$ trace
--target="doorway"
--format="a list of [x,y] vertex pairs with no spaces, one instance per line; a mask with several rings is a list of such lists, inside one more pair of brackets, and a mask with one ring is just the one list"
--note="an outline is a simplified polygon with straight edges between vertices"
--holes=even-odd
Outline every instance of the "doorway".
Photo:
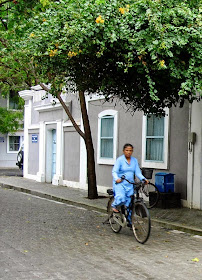
[[53,178],[56,173],[56,157],[57,145],[56,141],[57,135],[56,130],[53,126],[46,130],[47,139],[46,137],[46,169],[45,180],[47,183],[51,183],[53,182]]
[[53,178],[56,173],[56,129],[53,129],[52,132],[52,180],[53,182]]

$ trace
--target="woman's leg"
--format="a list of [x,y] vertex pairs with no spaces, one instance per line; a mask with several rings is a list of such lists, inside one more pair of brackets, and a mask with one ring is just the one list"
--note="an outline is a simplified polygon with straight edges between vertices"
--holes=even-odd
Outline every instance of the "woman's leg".
[[121,184],[116,184],[118,185],[114,186],[114,200],[112,204],[112,208],[115,208],[115,210],[118,206],[125,205],[126,198],[125,191],[125,190]]
[[127,208],[128,212],[127,221],[128,219],[129,223],[131,222],[131,218],[132,212],[133,211],[129,210],[129,206],[131,202],[131,197],[134,193],[134,189],[132,188],[126,192],[126,200],[125,204]]

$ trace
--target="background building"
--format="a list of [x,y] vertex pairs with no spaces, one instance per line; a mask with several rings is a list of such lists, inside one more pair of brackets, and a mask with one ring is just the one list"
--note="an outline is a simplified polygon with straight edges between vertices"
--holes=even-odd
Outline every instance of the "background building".
[[[105,102],[102,96],[93,95],[86,98],[95,152],[97,184],[99,192],[105,192],[112,184],[111,170],[116,159],[122,152],[123,145],[128,142],[134,145],[134,155],[138,160],[141,167],[154,168],[153,183],[157,172],[166,172],[175,174],[175,192],[181,192],[182,205],[202,209],[202,137],[202,102],[195,102],[191,105],[187,104],[182,108],[174,107],[166,110],[166,116],[159,118],[152,116],[144,116],[142,112],[136,112],[131,114],[119,99],[112,102]],[[78,135],[57,99],[47,93],[38,85],[29,90],[19,92],[20,96],[25,99],[24,148],[24,177],[43,182],[47,182],[57,185],[64,185],[87,189],[86,155],[85,146],[82,138]],[[77,94],[62,95],[64,99],[78,125],[82,128],[82,123],[79,103]]]
[[[15,133],[0,134],[0,167],[12,167],[10,168],[16,167],[17,157],[17,153],[22,142],[24,137],[24,132],[22,128],[21,130],[19,130]],[[3,98],[0,94],[0,107],[6,108],[12,110],[17,110],[17,104],[16,104],[14,99],[7,97],[9,98]]]

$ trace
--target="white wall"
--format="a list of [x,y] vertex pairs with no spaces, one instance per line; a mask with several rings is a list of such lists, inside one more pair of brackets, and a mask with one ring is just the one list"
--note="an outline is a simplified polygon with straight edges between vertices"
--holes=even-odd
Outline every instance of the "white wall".
[[198,102],[193,102],[193,103],[190,107],[189,131],[191,132],[195,132],[196,134],[196,141],[194,145],[191,145],[187,148],[189,149],[188,154],[188,168],[187,189],[188,193],[187,194],[187,200],[188,204],[187,206],[191,208],[202,209],[202,101]]

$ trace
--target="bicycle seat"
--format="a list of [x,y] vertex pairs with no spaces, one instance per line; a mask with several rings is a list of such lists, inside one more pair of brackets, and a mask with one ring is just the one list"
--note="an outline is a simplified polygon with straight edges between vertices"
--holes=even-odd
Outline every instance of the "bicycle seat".
[[109,195],[113,195],[113,190],[111,189],[107,189],[107,192]]

